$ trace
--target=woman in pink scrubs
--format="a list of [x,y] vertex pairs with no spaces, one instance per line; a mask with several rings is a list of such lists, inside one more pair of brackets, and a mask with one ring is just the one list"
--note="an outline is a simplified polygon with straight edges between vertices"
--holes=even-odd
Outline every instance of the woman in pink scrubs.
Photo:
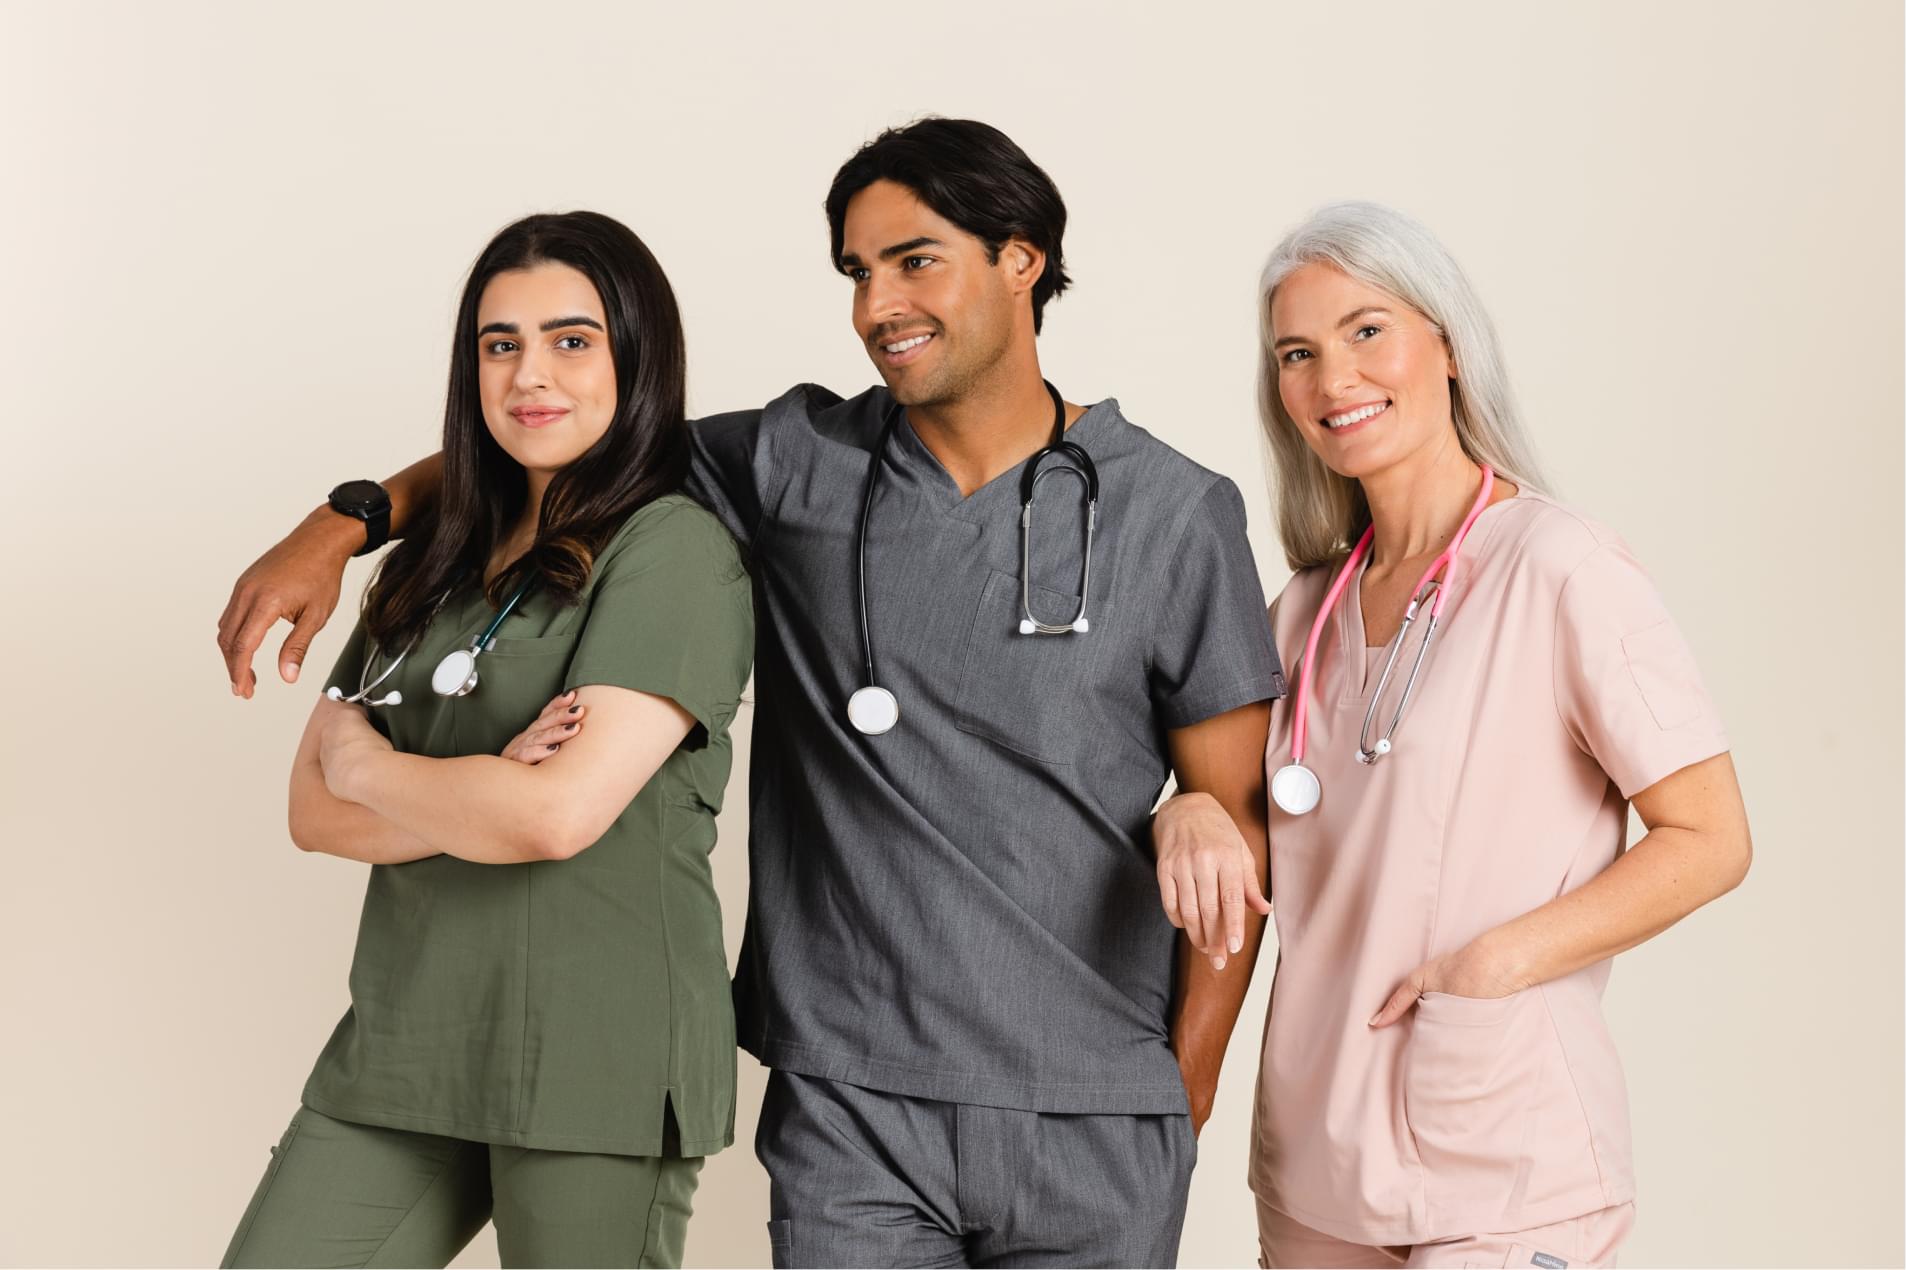
[[[1272,638],[1308,694],[1305,763],[1322,794],[1302,815],[1272,805],[1270,878],[1280,952],[1259,1077],[1251,1166],[1265,1266],[1609,1265],[1631,1225],[1635,1192],[1622,1070],[1599,1006],[1611,960],[1741,882],[1752,847],[1726,740],[1687,645],[1648,577],[1616,534],[1543,494],[1487,317],[1455,262],[1423,227],[1384,207],[1348,203],[1319,212],[1276,248],[1262,278],[1262,413],[1277,466],[1279,529],[1295,574],[1271,609]],[[1243,840],[1207,795],[1182,795],[1161,810],[1155,832],[1167,911],[1214,960],[1231,951],[1244,898],[1264,912]],[[1386,754],[1364,763],[1400,700],[1428,619],[1411,623],[1367,733],[1364,720],[1417,583],[1468,522],[1434,644]],[[1270,772],[1290,763],[1296,692],[1274,706]],[[1371,541],[1321,622],[1327,595],[1366,529]],[[1624,853],[1630,802],[1649,832]]]

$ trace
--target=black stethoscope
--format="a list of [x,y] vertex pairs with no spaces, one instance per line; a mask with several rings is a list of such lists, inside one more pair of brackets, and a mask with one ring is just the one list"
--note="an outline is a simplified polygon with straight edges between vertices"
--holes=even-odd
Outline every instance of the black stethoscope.
[[[1021,538],[1020,592],[1022,615],[1017,629],[1021,635],[1051,635],[1089,632],[1090,624],[1086,614],[1099,483],[1095,465],[1082,446],[1065,438],[1064,401],[1058,390],[1048,382],[1044,384],[1054,404],[1053,441],[1029,458],[1020,476]],[[1044,623],[1032,613],[1030,598],[1032,512],[1038,481],[1055,472],[1068,472],[1082,481],[1086,500],[1085,540],[1078,607],[1071,619],[1063,623]],[[899,707],[893,693],[878,684],[868,614],[866,575],[866,539],[883,460],[902,410],[897,404],[890,412],[870,461],[857,537],[858,609],[865,661],[866,683],[851,695],[846,707],[850,723],[863,734],[880,736],[898,723]],[[1042,469],[1047,459],[1060,455],[1073,462]]]

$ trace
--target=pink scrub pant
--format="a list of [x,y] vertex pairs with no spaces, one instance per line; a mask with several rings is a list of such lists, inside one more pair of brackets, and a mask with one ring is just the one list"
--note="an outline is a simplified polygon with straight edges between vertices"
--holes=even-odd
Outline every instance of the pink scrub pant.
[[1615,1267],[1617,1251],[1633,1226],[1634,1204],[1630,1202],[1552,1224],[1516,1232],[1474,1235],[1409,1246],[1368,1246],[1345,1241],[1317,1231],[1257,1200],[1261,1267],[1305,1267],[1321,1270],[1357,1268],[1384,1270],[1399,1267],[1541,1267],[1552,1270],[1562,1267]]

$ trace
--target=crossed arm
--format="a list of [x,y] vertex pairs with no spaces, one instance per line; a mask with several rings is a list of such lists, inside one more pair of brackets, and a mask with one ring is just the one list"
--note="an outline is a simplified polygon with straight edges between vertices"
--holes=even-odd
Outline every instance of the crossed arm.
[[691,715],[669,698],[609,685],[586,685],[556,700],[517,742],[540,747],[547,757],[476,756],[435,758],[399,753],[371,726],[361,707],[320,699],[309,719],[294,762],[290,793],[290,835],[300,848],[375,863],[394,864],[445,853],[478,863],[500,864],[572,857],[599,839],[695,725]]

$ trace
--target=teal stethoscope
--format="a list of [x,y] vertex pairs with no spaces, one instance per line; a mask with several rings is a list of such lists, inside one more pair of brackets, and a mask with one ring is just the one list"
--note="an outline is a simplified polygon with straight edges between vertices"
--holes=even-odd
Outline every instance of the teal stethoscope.
[[[441,659],[431,676],[431,687],[441,697],[456,698],[466,696],[478,686],[477,658],[492,646],[496,633],[506,618],[533,587],[534,578],[522,584],[499,610],[487,626],[465,647],[453,650]],[[383,696],[374,698],[370,694],[396,671],[408,655],[408,647],[374,680],[365,683],[372,657],[367,656],[365,666],[361,672],[358,692],[346,696],[339,687],[329,687],[325,694],[330,700],[373,707],[401,705],[403,701],[402,693],[394,689]],[[448,596],[436,606],[440,610],[448,600]]]

